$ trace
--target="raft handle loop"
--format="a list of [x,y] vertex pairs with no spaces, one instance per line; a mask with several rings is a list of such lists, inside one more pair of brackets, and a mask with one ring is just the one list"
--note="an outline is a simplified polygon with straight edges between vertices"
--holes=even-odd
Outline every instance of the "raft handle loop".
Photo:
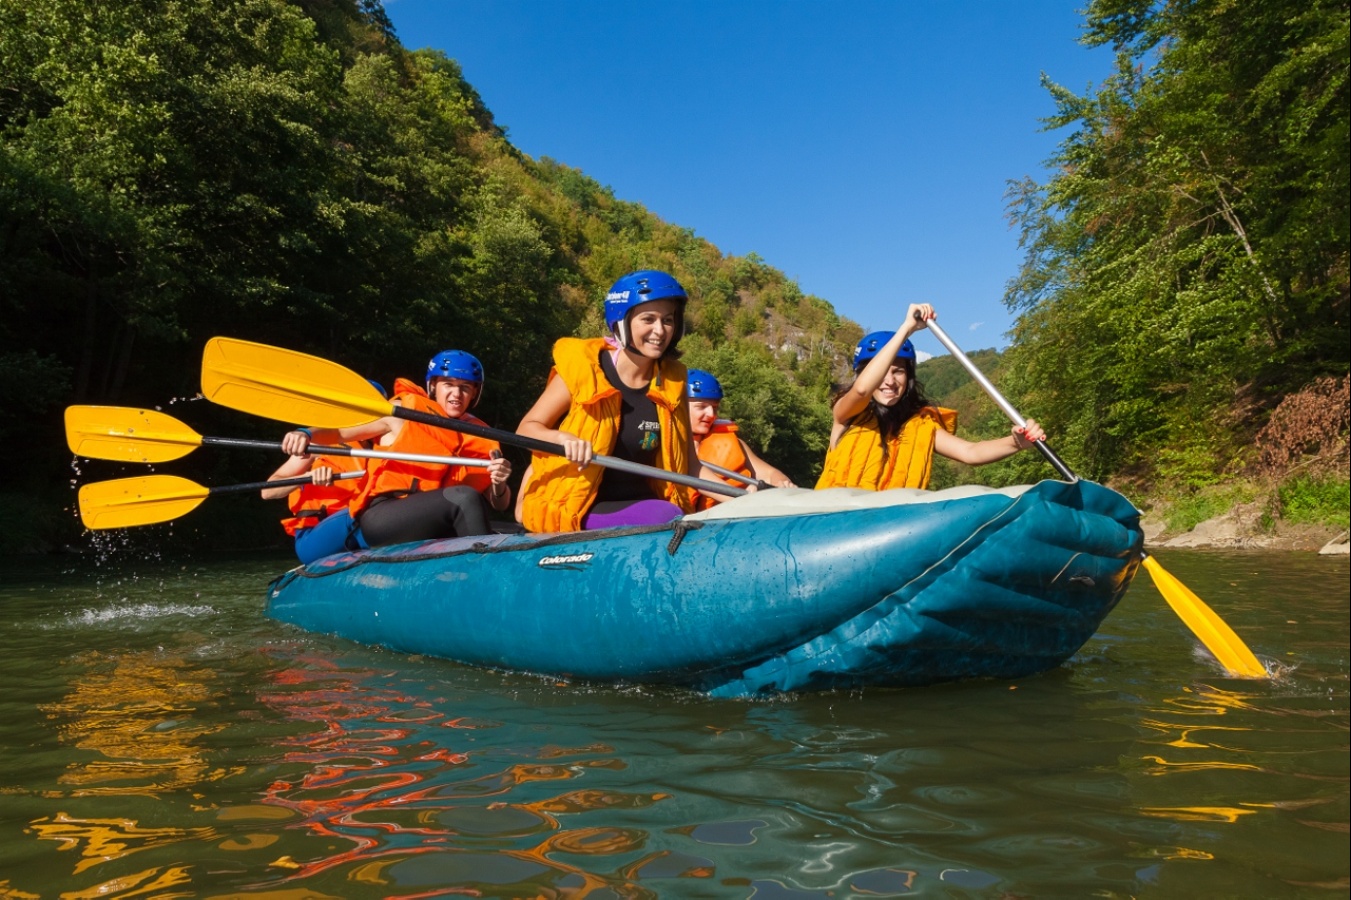
[[703,523],[691,522],[688,523],[682,520],[676,522],[673,529],[673,534],[667,546],[668,555],[674,555],[688,532],[693,530],[697,530],[702,527]]

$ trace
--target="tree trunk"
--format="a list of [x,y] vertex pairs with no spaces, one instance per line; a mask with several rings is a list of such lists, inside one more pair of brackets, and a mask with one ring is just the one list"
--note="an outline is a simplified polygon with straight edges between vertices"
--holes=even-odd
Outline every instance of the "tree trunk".
[[86,298],[84,324],[74,388],[74,399],[78,404],[88,400],[90,380],[94,363],[95,347],[97,333],[98,287],[92,263],[86,273]]
[[113,377],[108,396],[109,400],[114,403],[120,402],[124,387],[126,375],[128,371],[136,336],[136,327],[128,323],[123,330],[123,338],[118,349],[117,363],[113,373]]

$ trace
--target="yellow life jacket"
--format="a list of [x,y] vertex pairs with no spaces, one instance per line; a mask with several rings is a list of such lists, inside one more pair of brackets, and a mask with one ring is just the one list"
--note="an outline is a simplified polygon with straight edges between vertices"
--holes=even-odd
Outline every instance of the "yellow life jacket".
[[[748,460],[738,434],[738,426],[730,420],[717,419],[707,436],[696,440],[696,448],[701,461],[754,478],[754,472]],[[697,509],[702,510],[710,508],[718,502],[707,496],[701,495],[697,497]],[[745,483],[719,475],[719,480],[736,487],[745,488]]]
[[[553,347],[554,367],[549,376],[561,378],[571,394],[571,405],[558,428],[591,442],[595,454],[610,455],[617,444],[621,413],[621,394],[606,378],[600,364],[601,353],[610,352],[605,339],[562,338]],[[595,500],[605,470],[593,464],[581,472],[563,456],[533,453],[533,476],[522,491],[522,523],[530,532],[571,532],[581,530],[581,521]],[[685,396],[686,366],[674,360],[661,360],[646,395],[655,403],[662,436],[658,466],[664,470],[684,474],[688,471],[689,414]],[[693,511],[692,489],[656,479],[651,482],[655,495],[676,504],[686,513]]]
[[936,433],[940,427],[950,433],[956,433],[957,415],[955,410],[933,407],[923,408],[906,421],[898,433],[884,444],[876,416],[871,405],[849,424],[834,448],[828,452],[823,472],[815,488],[849,487],[877,490],[897,488],[927,488],[931,476],[933,451]]

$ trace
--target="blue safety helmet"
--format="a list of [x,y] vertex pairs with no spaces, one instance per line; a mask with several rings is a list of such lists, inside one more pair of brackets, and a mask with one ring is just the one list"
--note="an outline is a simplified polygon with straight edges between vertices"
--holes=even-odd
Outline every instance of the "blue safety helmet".
[[378,391],[383,398],[388,399],[389,397],[388,392],[381,383],[372,379],[368,379],[368,383],[376,390]]
[[676,326],[669,348],[673,350],[683,334],[684,326],[684,312],[688,297],[684,289],[674,277],[667,273],[655,270],[640,270],[625,275],[618,279],[607,294],[604,305],[606,323],[626,350],[632,346],[627,322],[630,314],[638,305],[664,299],[676,300]]
[[689,399],[694,400],[716,401],[724,398],[723,390],[717,378],[707,371],[692,369],[687,372],[687,395]]
[[447,350],[439,353],[430,360],[428,364],[425,385],[428,395],[432,395],[432,383],[435,378],[441,377],[455,379],[474,383],[476,387],[475,396],[470,408],[477,405],[483,392],[484,370],[479,360],[471,354],[457,350]]
[[[878,331],[867,335],[858,342],[854,353],[852,366],[855,373],[869,361],[875,358],[880,349],[895,336],[896,332],[892,331]],[[896,355],[896,359],[906,359],[914,361],[916,356],[912,343],[907,339],[902,344]]]

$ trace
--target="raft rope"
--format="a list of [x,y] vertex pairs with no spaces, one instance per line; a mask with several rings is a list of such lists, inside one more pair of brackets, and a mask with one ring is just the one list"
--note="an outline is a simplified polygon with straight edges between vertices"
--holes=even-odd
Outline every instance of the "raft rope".
[[[532,551],[544,548],[595,540],[599,537],[616,538],[672,531],[672,537],[667,546],[668,553],[673,555],[688,532],[705,527],[704,522],[689,522],[679,519],[661,525],[631,526],[602,531],[584,531],[556,534],[534,539],[508,540],[521,535],[500,535],[501,540],[491,543],[477,539],[470,545],[447,550],[427,552],[397,552],[384,555],[377,549],[350,554],[342,563],[325,566],[319,571],[312,570],[313,564],[292,569],[272,581],[268,588],[275,589],[294,577],[321,578],[363,565],[375,563],[387,564],[421,562],[434,559],[446,559],[467,555],[484,555]],[[446,539],[434,543],[443,544],[448,540],[470,540],[466,539]]]

